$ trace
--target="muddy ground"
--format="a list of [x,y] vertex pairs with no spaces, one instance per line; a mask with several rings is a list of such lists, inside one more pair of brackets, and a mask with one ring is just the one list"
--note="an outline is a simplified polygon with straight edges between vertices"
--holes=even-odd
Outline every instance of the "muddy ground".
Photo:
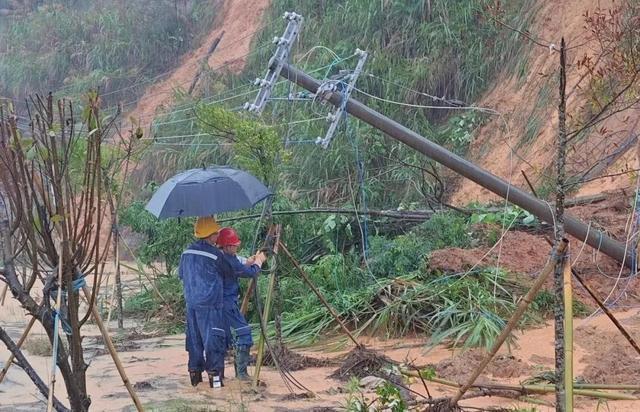
[[[124,332],[117,332],[114,320],[110,325],[128,375],[147,410],[170,411],[212,410],[229,411],[326,411],[343,409],[348,398],[347,381],[353,375],[366,379],[369,372],[375,373],[379,363],[357,356],[344,359],[354,347],[348,346],[335,352],[325,339],[322,346],[294,350],[295,354],[287,351],[282,356],[298,384],[308,390],[288,387],[273,366],[264,366],[261,375],[262,384],[256,390],[233,379],[233,365],[228,360],[225,389],[214,391],[205,386],[191,387],[186,372],[187,355],[184,349],[184,335],[155,336],[138,321],[127,320]],[[590,383],[639,384],[640,358],[604,315],[575,320],[575,344],[574,369],[576,380]],[[539,234],[515,231],[506,233],[502,249],[497,248],[490,252],[488,246],[467,250],[450,249],[433,252],[429,264],[446,272],[466,270],[477,262],[484,266],[498,262],[522,281],[533,280],[547,260],[549,248]],[[518,384],[534,377],[548,377],[554,363],[552,323],[519,333],[517,342],[501,351],[477,381],[488,383]],[[463,383],[482,359],[483,350],[454,351],[444,346],[428,347],[428,336],[389,340],[360,338],[367,348],[397,363],[432,367],[440,378]],[[640,310],[637,279],[618,278],[620,271],[616,265],[587,247],[580,253],[581,244],[574,240],[572,250],[576,268],[601,297],[609,297],[609,303],[617,302],[615,314],[634,337],[640,342]],[[110,356],[104,348],[96,328],[90,325],[84,331],[87,336],[85,340],[89,390],[94,411],[123,411],[134,409]],[[46,401],[36,390],[24,372],[14,365],[0,386],[0,412],[44,410]],[[601,219],[619,239],[624,237],[625,213],[615,209],[615,198],[611,197],[608,201],[571,210],[578,215],[589,215],[595,220]],[[528,404],[510,399],[490,397],[467,400],[462,404],[482,409],[523,407],[528,411],[552,411],[553,394],[535,398],[545,404]],[[35,327],[28,346],[27,356],[45,381],[50,373],[50,349],[36,341],[44,341],[43,331]],[[17,341],[26,323],[24,312],[9,296],[0,311],[0,322]],[[576,411],[640,411],[640,401],[610,401],[603,405],[592,399],[576,397]],[[429,392],[433,397],[452,396],[453,389],[429,382]],[[139,278],[126,273],[125,294],[130,295],[140,289]],[[418,400],[427,394],[422,382],[417,380],[407,383]],[[583,289],[575,286],[576,297],[593,306]],[[55,394],[65,402],[64,386],[60,378]],[[9,355],[3,345],[0,349],[0,363]],[[362,389],[369,399],[375,399],[372,389]]]
[[[184,350],[184,334],[149,338],[129,333],[130,338],[120,355],[130,379],[134,384],[141,399],[150,410],[167,411],[209,410],[232,411],[302,411],[339,410],[345,405],[347,397],[345,380],[337,375],[351,346],[337,352],[318,347],[294,351],[299,354],[322,360],[328,366],[309,366],[291,372],[297,381],[314,394],[307,394],[304,390],[296,389],[291,393],[274,367],[263,367],[261,375],[264,384],[255,390],[233,378],[233,366],[228,360],[226,386],[221,390],[212,390],[204,385],[191,388],[186,373],[187,354]],[[575,374],[577,378],[589,382],[638,383],[640,359],[604,316],[596,316],[591,319],[576,320]],[[363,338],[361,343],[396,362],[433,366],[439,377],[455,381],[463,381],[482,358],[482,350],[453,351],[443,346],[428,349],[426,337],[389,340]],[[518,383],[553,368],[553,327],[548,325],[519,334],[517,345],[502,351],[479,380],[483,382]],[[87,359],[92,363],[87,371],[93,411],[122,411],[133,410],[131,402],[109,355],[105,354],[98,338],[87,338]],[[45,399],[38,394],[23,371],[13,366],[0,387],[0,412],[45,410]],[[18,338],[25,323],[23,312],[11,299],[7,301],[1,312],[0,319],[14,338]],[[534,406],[503,398],[477,398],[462,404],[486,409],[494,407],[535,407],[537,411],[553,410],[544,404]],[[623,324],[639,339],[640,309],[616,312]],[[640,411],[640,401],[609,401],[606,405],[610,411]],[[47,376],[50,370],[50,357],[27,354],[41,376]],[[576,397],[576,411],[595,411],[598,407],[598,401]],[[429,382],[429,392],[435,397],[453,394],[452,389]],[[425,387],[417,380],[408,385],[419,394],[426,395]],[[60,399],[65,399],[64,388],[61,383],[55,390]],[[5,360],[8,354],[4,346],[0,351],[0,358]],[[552,396],[541,396],[539,400],[552,402]],[[88,328],[87,335],[97,336],[96,331]],[[363,389],[372,400],[372,390]],[[128,324],[131,331],[141,325]],[[34,330],[34,338],[43,332]]]

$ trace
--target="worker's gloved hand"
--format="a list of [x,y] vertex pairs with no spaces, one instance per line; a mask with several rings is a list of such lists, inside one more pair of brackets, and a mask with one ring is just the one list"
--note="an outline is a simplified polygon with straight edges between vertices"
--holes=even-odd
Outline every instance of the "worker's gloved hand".
[[254,264],[255,264],[255,255],[254,255],[247,258],[244,263],[246,266],[250,266]]
[[263,252],[261,251],[252,257],[255,259],[253,263],[259,266],[260,267],[262,267],[267,258],[266,254]]

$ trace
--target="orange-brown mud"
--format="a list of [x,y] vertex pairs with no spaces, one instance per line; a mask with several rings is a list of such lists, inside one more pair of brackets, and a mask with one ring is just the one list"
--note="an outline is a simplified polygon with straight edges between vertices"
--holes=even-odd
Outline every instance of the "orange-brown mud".
[[[326,366],[303,365],[302,369],[290,372],[313,396],[298,388],[291,393],[274,367],[263,367],[261,377],[264,384],[255,391],[233,378],[233,365],[227,360],[227,378],[225,389],[213,391],[203,384],[195,388],[190,386],[186,372],[187,355],[184,349],[184,335],[151,336],[136,332],[141,325],[128,320],[126,339],[119,339],[120,357],[141,399],[150,410],[185,410],[189,405],[196,410],[212,410],[237,411],[243,406],[250,411],[287,411],[338,410],[345,405],[348,394],[344,378],[333,378],[337,371],[344,369],[347,362],[345,356],[352,353],[352,345],[335,352],[326,343],[310,348],[293,350],[296,354],[329,361]],[[606,317],[600,315],[590,319],[575,319],[575,375],[590,382],[637,383],[640,360]],[[428,336],[389,340],[361,337],[361,342],[368,349],[399,364],[433,365],[439,377],[462,382],[482,359],[482,351],[478,349],[467,351],[453,350],[444,346],[428,348]],[[484,382],[516,384],[532,376],[553,369],[553,326],[549,325],[517,333],[517,344],[502,350],[478,380]],[[134,410],[110,356],[104,350],[96,328],[90,325],[86,328],[85,353],[90,365],[88,371],[88,385],[94,411],[111,411]],[[0,387],[0,411],[21,411],[44,410],[45,400],[36,390],[24,372],[14,365]],[[26,323],[24,312],[10,297],[0,312],[0,321],[14,339],[19,337]],[[514,400],[493,397],[465,400],[463,405],[485,408],[496,407],[531,406]],[[640,310],[634,309],[615,313],[635,337],[639,340]],[[50,358],[27,353],[30,361],[45,380],[50,370]],[[640,401],[608,401],[608,410],[629,412],[640,410]],[[597,401],[577,396],[576,411],[596,411]],[[428,383],[429,391],[433,397],[450,396],[455,392],[449,387]],[[411,389],[424,395],[426,390],[418,379],[407,384]],[[55,394],[65,402],[64,385],[59,375]],[[137,282],[127,275],[127,290]],[[537,411],[552,411],[550,407],[536,405]],[[0,359],[6,359],[8,352],[1,346]],[[34,328],[33,335],[42,337],[42,328]],[[537,397],[552,403],[552,394]],[[354,375],[367,375],[367,371],[361,368]],[[367,396],[373,397],[372,389],[363,389]],[[112,321],[111,331],[115,334],[115,326]]]

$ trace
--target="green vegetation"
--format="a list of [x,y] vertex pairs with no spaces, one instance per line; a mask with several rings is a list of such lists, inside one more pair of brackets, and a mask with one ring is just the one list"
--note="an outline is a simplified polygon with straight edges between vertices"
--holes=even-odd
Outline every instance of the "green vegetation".
[[[260,120],[233,110],[253,96],[246,81],[262,73],[273,48],[263,46],[282,30],[281,14],[292,9],[305,16],[304,30],[292,53],[292,62],[320,80],[353,68],[356,46],[371,53],[354,96],[458,153],[464,154],[475,133],[492,113],[475,110],[442,110],[442,106],[471,106],[504,66],[523,72],[523,54],[516,33],[496,23],[494,16],[517,28],[525,30],[535,11],[521,0],[494,11],[489,0],[437,2],[374,2],[362,0],[311,2],[277,0],[271,5],[243,73],[236,75],[206,74],[203,99],[176,92],[174,110],[156,120],[153,130],[156,140],[142,158],[149,176],[159,183],[175,171],[207,164],[228,164],[251,171],[276,191],[273,210],[305,209],[316,206],[412,210],[436,206],[447,190],[438,165],[358,121],[344,120],[328,151],[309,143],[326,132],[326,122],[300,120],[324,117],[329,109],[316,101],[305,99],[301,90],[284,82],[275,87],[273,97],[300,95],[303,101],[272,100]],[[429,267],[430,251],[448,247],[467,248],[496,241],[504,225],[528,226],[537,224],[531,216],[516,207],[499,212],[479,211],[470,217],[452,212],[438,213],[422,225],[403,224],[383,219],[370,219],[365,229],[362,217],[335,214],[278,216],[286,244],[338,312],[359,333],[399,336],[411,332],[431,335],[434,342],[446,340],[458,345],[489,346],[501,328],[521,289],[502,270],[479,267],[474,272],[443,275]],[[20,95],[46,84],[65,85],[65,93],[100,85],[107,93],[165,71],[176,63],[178,55],[193,45],[199,33],[194,27],[206,27],[213,17],[212,1],[195,1],[191,9],[176,11],[172,2],[137,0],[125,6],[117,0],[71,8],[75,1],[50,2],[0,30],[0,39],[12,46],[4,52],[0,72],[0,83],[11,86],[4,92]],[[142,292],[126,302],[128,313],[166,314],[169,321],[180,320],[183,303],[180,283],[175,274],[180,252],[192,239],[192,219],[156,220],[143,209],[144,202],[157,185],[152,183],[135,192],[136,201],[121,212],[121,222],[147,237],[137,254],[141,264],[164,263],[166,275],[157,278],[155,287]],[[309,343],[334,330],[334,321],[302,282],[288,262],[280,261],[277,266],[283,310],[282,332],[290,342]],[[264,235],[252,220],[235,223],[247,249]],[[260,294],[266,292],[266,275],[257,283]],[[489,235],[476,233],[478,224],[491,228]],[[37,42],[48,32],[46,46]],[[106,94],[107,100],[123,97]],[[171,137],[189,135],[181,140]]]
[[[198,120],[193,120],[193,110],[184,110],[197,103],[186,97],[175,106],[178,112],[167,111],[156,123],[154,129],[156,136],[205,135],[178,139],[159,140],[146,155],[149,173],[159,181],[178,170],[210,163],[242,165],[241,159],[230,157],[229,139],[210,126],[214,123],[201,119],[203,109],[214,112],[209,103],[224,99],[223,107],[236,108],[253,99],[249,82],[263,73],[272,52],[271,39],[283,31],[282,12],[293,9],[305,17],[300,39],[296,42],[291,61],[320,80],[339,74],[340,70],[352,70],[356,60],[353,56],[356,47],[369,51],[369,57],[357,85],[361,91],[393,101],[427,107],[408,107],[372,98],[356,90],[354,96],[442,145],[463,154],[474,135],[490,114],[473,110],[442,110],[442,106],[471,105],[490,83],[497,72],[505,67],[514,67],[524,56],[518,34],[499,25],[491,18],[496,16],[514,27],[525,30],[535,12],[527,0],[511,2],[498,12],[490,8],[492,2],[484,0],[440,2],[418,2],[412,1],[376,2],[362,0],[311,2],[279,0],[273,2],[265,18],[265,27],[254,41],[253,51],[243,72],[236,76],[209,76],[203,105],[196,110]],[[347,120],[339,129],[328,151],[310,143],[326,133],[327,123],[321,120],[291,124],[306,119],[324,117],[330,109],[312,100],[295,101],[274,100],[269,102],[261,119],[252,125],[255,132],[265,127],[260,122],[273,126],[282,141],[292,141],[278,163],[278,190],[297,203],[332,205],[363,205],[363,193],[370,208],[421,208],[426,204],[431,204],[446,191],[439,166],[399,143],[390,141],[378,131],[355,120]],[[282,82],[274,88],[273,97],[280,98],[293,94],[307,95],[300,88]],[[234,121],[236,125],[243,121],[239,115]],[[360,173],[365,181],[359,185]]]
[[[180,55],[196,44],[201,29],[209,26],[215,14],[215,2],[208,0],[192,1],[187,9],[179,9],[175,2],[166,0],[134,0],[130,1],[112,0],[96,2],[79,2],[72,0],[47,1],[35,10],[23,15],[11,15],[0,19],[0,94],[23,97],[30,93],[62,90],[59,94],[75,97],[84,93],[90,88],[100,88],[104,94],[149,79],[175,65]],[[115,95],[103,96],[108,101],[129,101],[144,89],[125,89]]]
[[[216,405],[211,405],[211,402],[198,402],[191,399],[172,399],[165,401],[157,401],[144,404],[144,409],[149,411],[166,412],[222,412],[243,410],[244,405],[228,405],[224,407],[220,407]],[[126,410],[131,411],[135,411],[135,407],[133,406]]]
[[165,275],[161,276],[155,280],[155,287],[162,297],[162,299],[153,288],[144,287],[142,291],[125,301],[124,310],[126,314],[133,315],[143,314],[149,319],[154,318],[153,327],[162,330],[167,334],[184,333],[185,315],[185,301],[181,282],[175,272]]
[[[534,299],[530,307],[529,312],[534,316],[545,318],[552,317],[554,312],[554,305],[555,299],[552,292],[548,290],[541,290]],[[585,317],[591,313],[588,306],[581,301],[574,298],[573,303],[573,311],[574,317]]]
[[402,397],[398,388],[387,380],[377,387],[375,391],[376,398],[372,400],[367,398],[360,387],[359,379],[353,378],[347,383],[347,390],[348,394],[344,408],[348,412],[360,412],[381,411],[400,412],[408,410],[407,405]]
[[120,217],[120,224],[130,226],[133,230],[146,236],[146,241],[142,246],[138,252],[138,256],[142,264],[150,265],[160,258],[165,265],[166,271],[169,274],[177,265],[184,246],[190,243],[193,238],[193,219],[170,219],[159,221],[152,215],[144,209],[144,203],[140,202],[135,202],[123,210]]
[[[25,342],[23,346],[24,350],[35,356],[41,356],[45,357],[47,356],[51,356],[52,351],[52,347],[50,342],[47,336],[38,335],[34,336],[29,336]],[[63,344],[65,343],[63,340]]]
[[[449,341],[456,345],[471,346],[490,346],[503,327],[522,288],[515,283],[508,274],[495,268],[480,268],[470,272],[444,276],[430,268],[428,262],[430,251],[446,247],[468,247],[477,242],[470,227],[475,215],[468,217],[451,212],[437,214],[430,220],[413,228],[405,234],[386,236],[380,232],[371,238],[366,260],[362,260],[356,228],[357,222],[343,216],[279,216],[284,227],[284,239],[296,256],[303,260],[305,270],[342,317],[356,332],[395,337],[410,333],[431,334],[433,342]],[[290,343],[309,345],[325,334],[335,331],[336,326],[333,319],[286,260],[280,258],[277,268],[283,305],[282,334]],[[179,253],[191,240],[191,224],[169,226],[171,220],[158,222],[141,208],[141,204],[134,204],[123,215],[139,213],[137,229],[143,231],[146,225],[158,227],[156,234],[166,232],[171,242],[158,242],[159,237],[152,238],[140,248],[145,259],[160,258],[171,253]],[[134,313],[142,312],[150,316],[159,312],[175,314],[174,320],[179,320],[183,304],[180,283],[174,274],[158,278],[156,285],[162,296],[170,296],[171,302],[162,301],[153,289],[147,290],[127,301],[127,311]],[[235,224],[243,239],[252,239],[255,226],[253,221]],[[257,289],[262,297],[267,290],[268,276],[260,276]],[[384,227],[385,221],[372,222],[373,229]],[[287,203],[275,202],[274,208],[290,207]],[[257,323],[257,314],[252,310],[249,316]]]

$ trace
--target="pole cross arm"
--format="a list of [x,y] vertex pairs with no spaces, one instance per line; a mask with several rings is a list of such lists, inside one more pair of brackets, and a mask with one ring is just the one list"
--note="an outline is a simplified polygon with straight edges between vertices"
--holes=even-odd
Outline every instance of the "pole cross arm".
[[[469,161],[449,151],[397,122],[350,97],[345,105],[347,113],[382,131],[392,138],[401,142],[476,183],[512,203],[531,213],[543,221],[554,223],[555,217],[551,205],[538,199]],[[565,228],[566,232],[625,265],[631,267],[633,250],[626,250],[625,245],[609,237],[602,232],[586,225],[581,221],[567,214],[565,218]],[[316,92],[321,83],[307,74],[283,61],[280,75],[313,93]],[[342,105],[342,96],[334,93],[327,99],[330,103],[338,107]]]

